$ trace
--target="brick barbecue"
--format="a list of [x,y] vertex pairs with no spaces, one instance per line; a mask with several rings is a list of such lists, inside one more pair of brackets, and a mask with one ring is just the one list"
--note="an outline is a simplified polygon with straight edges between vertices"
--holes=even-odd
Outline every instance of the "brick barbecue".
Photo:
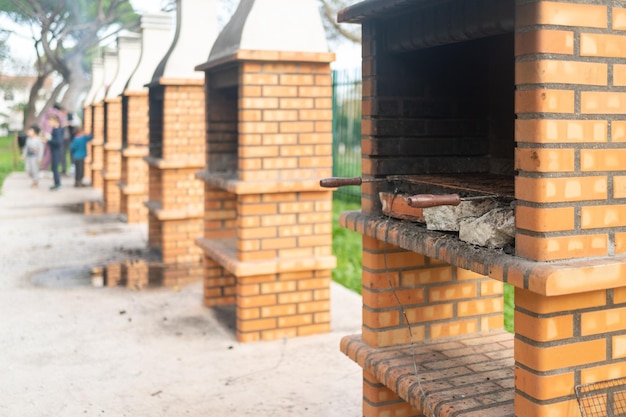
[[147,222],[147,208],[144,204],[148,199],[148,167],[143,158],[149,155],[149,113],[148,88],[144,86],[150,82],[158,64],[172,42],[173,28],[171,16],[164,13],[145,13],[141,19],[141,43],[142,51],[151,51],[142,54],[137,65],[125,86],[122,101],[121,171],[119,185],[121,197],[120,210],[128,223],[140,223]]
[[106,129],[105,100],[109,89],[117,73],[118,65],[118,54],[117,47],[111,46],[107,46],[103,51],[103,78],[102,84],[97,91],[92,104],[92,111],[93,139],[88,145],[88,153],[90,154],[89,167],[85,168],[86,176],[91,179],[91,185],[96,189],[103,190],[104,184],[104,179],[102,173],[104,166],[104,142]]
[[102,172],[104,209],[105,213],[120,213],[121,203],[121,194],[118,184],[121,178],[121,155],[122,141],[123,99],[122,94],[128,80],[139,61],[141,50],[140,36],[132,33],[127,33],[118,36],[117,41],[118,59],[119,63],[116,75],[109,88],[104,103],[105,130],[103,150],[103,168]]
[[[194,64],[207,56],[217,34],[216,0],[178,0],[176,30],[172,45],[156,69],[149,85],[149,155],[144,158],[149,166],[149,187],[148,200],[145,204],[148,209],[148,245],[168,268],[160,268],[154,272],[167,275],[161,280],[167,282],[171,279],[186,279],[202,276],[202,252],[195,244],[195,239],[203,234],[203,183],[195,178],[195,172],[205,165],[204,114],[204,81],[202,75],[194,71]],[[203,40],[197,43],[197,27],[202,27]]]
[[[437,176],[462,180],[472,174],[484,178],[478,192],[492,192],[491,183],[506,176],[514,189],[516,230],[514,251],[480,248],[460,241],[455,234],[432,231],[417,223],[383,217],[379,192],[401,187],[408,192],[442,192],[442,188],[414,187],[395,182],[367,182],[362,185],[362,211],[343,214],[342,225],[363,234],[363,334],[344,338],[340,349],[363,368],[363,416],[477,416],[580,416],[573,386],[626,376],[626,158],[623,144],[626,139],[626,11],[621,2],[586,0],[543,1],[509,0],[368,0],[346,8],[339,15],[339,20],[363,25],[363,177],[384,178],[390,175]],[[515,286],[515,336],[502,331],[503,281]],[[407,319],[415,342],[411,348]]]
[[[91,70],[92,84],[86,96],[83,109],[83,128],[86,134],[93,134],[94,128],[94,119],[93,121],[94,110],[92,105],[94,101],[97,91],[101,86],[103,82],[103,64],[101,55],[97,52],[92,61]],[[85,160],[85,173],[84,180],[91,184],[91,155],[89,151]]]
[[331,174],[332,115],[330,62],[335,58],[327,49],[322,23],[315,2],[310,0],[242,0],[233,17],[217,39],[207,62],[196,68],[206,73],[206,169],[197,174],[205,183],[204,238],[197,240],[204,253],[204,301],[207,306],[236,304],[236,333],[239,341],[248,342],[314,334],[330,331],[330,282],[335,260],[331,253],[331,193],[319,187],[319,179]]

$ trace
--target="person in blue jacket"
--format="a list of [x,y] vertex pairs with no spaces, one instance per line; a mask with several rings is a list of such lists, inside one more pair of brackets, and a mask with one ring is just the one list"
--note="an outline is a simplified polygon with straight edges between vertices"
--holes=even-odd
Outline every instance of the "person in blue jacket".
[[75,187],[80,187],[84,186],[82,182],[84,174],[84,165],[87,154],[87,143],[93,139],[93,135],[85,135],[82,130],[78,130],[70,145],[70,152],[75,165]]
[[47,119],[49,125],[52,129],[49,138],[49,145],[51,153],[51,165],[54,181],[54,185],[50,189],[51,191],[58,190],[61,186],[59,170],[59,166],[61,162],[62,150],[64,133],[64,129],[60,125],[60,118],[55,114],[50,114]]

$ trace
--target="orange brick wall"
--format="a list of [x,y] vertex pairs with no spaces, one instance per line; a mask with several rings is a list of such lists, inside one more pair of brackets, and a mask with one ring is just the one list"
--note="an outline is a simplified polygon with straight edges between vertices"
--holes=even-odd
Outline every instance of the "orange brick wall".
[[[389,278],[411,324],[414,340],[435,339],[503,328],[503,284],[490,278],[431,259],[419,254],[388,245],[386,249],[383,242],[367,236],[363,236],[363,263],[362,284],[363,306],[363,340],[371,346],[380,347],[396,345],[410,342],[409,333],[397,301],[389,284]],[[388,267],[389,273],[385,267],[385,262]]]
[[516,60],[516,168],[520,171],[516,180],[516,196],[518,200],[516,250],[519,256],[540,261],[549,261],[594,256],[612,256],[620,253],[621,236],[618,232],[626,225],[626,212],[620,200],[623,196],[620,186],[625,158],[620,149],[623,133],[621,122],[623,107],[620,76],[623,65],[616,63],[615,58],[626,58],[625,33],[620,20],[624,10],[621,6],[588,1],[561,3],[542,1],[519,5],[517,9]]
[[123,100],[123,110],[126,123],[123,127],[122,137],[125,137],[124,150],[122,154],[120,187],[121,191],[121,213],[125,215],[127,223],[138,223],[147,222],[147,209],[144,204],[148,199],[148,166],[142,158],[148,155],[149,137],[149,118],[148,111],[149,103],[147,91],[137,93],[129,93]]
[[575,384],[596,382],[626,376],[626,288],[551,297],[545,297],[516,288],[515,299],[515,357],[516,361],[515,374],[516,390],[515,409],[518,416],[534,415],[579,416],[576,400],[573,389]]
[[332,130],[332,83],[329,64],[277,62],[275,63],[243,63],[240,70],[241,79],[239,105],[239,176],[241,180],[280,180],[322,178],[332,175]]
[[[203,85],[173,85],[165,87],[163,110],[163,141],[162,158],[169,161],[181,159],[185,160],[192,156],[200,156],[205,154],[205,131],[204,96]],[[195,181],[197,187],[201,186],[200,181]]]
[[[332,228],[331,193],[318,187],[317,180],[332,173],[332,92],[329,62],[256,61],[248,62],[226,63],[223,68],[211,69],[207,72],[207,172],[219,175],[229,175],[237,185],[258,184],[258,193],[252,185],[247,191],[222,189],[209,183],[205,184],[205,239],[210,242],[229,241],[222,245],[233,250],[223,257],[232,257],[225,261],[205,256],[205,305],[210,306],[235,302],[237,312],[237,338],[244,342],[299,336],[330,331],[330,269],[334,263],[331,251]],[[231,71],[230,78],[239,80],[236,87],[219,85],[219,77],[212,74]],[[254,264],[288,272],[255,273]],[[241,271],[236,275],[230,272],[237,264]]]
[[239,341],[246,342],[276,339],[322,333],[330,331],[330,270],[325,271],[308,271],[291,273],[260,275],[245,277],[237,277],[237,335]]
[[[149,120],[148,127],[159,126],[159,132],[150,132],[150,146],[155,145],[153,138],[161,141],[161,158],[152,158],[148,170],[149,181],[148,196],[151,213],[148,217],[149,229],[149,244],[151,248],[158,250],[165,264],[196,264],[200,275],[202,271],[202,251],[195,243],[195,239],[203,236],[204,222],[201,215],[204,208],[204,184],[194,177],[199,168],[198,161],[202,161],[205,153],[204,128],[204,95],[203,86],[196,83],[184,84],[177,85],[152,86],[163,93],[163,114],[161,120]],[[158,113],[153,112],[148,116],[155,117]]]
[[118,184],[121,177],[121,158],[122,136],[122,104],[121,97],[113,99],[107,99],[105,112],[107,120],[106,125],[105,139],[103,149],[103,192],[105,211],[108,213],[120,213],[121,196]]

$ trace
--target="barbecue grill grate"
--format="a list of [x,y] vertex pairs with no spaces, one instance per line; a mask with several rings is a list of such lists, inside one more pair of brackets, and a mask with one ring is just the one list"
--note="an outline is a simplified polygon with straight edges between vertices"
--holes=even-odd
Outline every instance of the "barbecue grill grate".
[[626,377],[593,383],[575,386],[575,391],[582,417],[626,417]]

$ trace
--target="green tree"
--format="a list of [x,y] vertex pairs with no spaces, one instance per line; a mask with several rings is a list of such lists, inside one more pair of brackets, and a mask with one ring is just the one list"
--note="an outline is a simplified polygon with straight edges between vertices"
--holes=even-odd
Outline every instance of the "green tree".
[[35,103],[47,77],[57,73],[61,81],[56,86],[44,109],[58,101],[70,111],[77,111],[80,107],[80,96],[90,85],[88,72],[90,53],[98,44],[122,30],[136,28],[139,24],[139,17],[134,11],[129,0],[0,0],[0,12],[15,20],[33,27],[33,44],[37,59],[36,63],[37,79],[32,88],[27,106],[25,124],[31,123],[36,119]]

